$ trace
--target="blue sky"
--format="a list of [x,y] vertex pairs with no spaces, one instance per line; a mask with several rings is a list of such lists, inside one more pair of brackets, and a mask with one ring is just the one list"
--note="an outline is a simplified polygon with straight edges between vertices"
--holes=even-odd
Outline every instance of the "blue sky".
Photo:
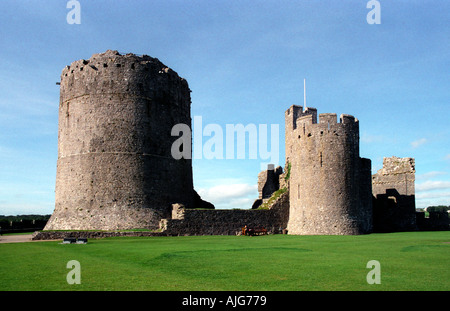
[[[361,156],[372,159],[373,173],[381,168],[383,156],[414,157],[416,161],[416,207],[438,204],[450,205],[450,95],[449,78],[450,58],[449,1],[381,0],[381,24],[369,25],[366,20],[368,12],[367,1],[253,0],[195,0],[125,1],[81,0],[81,24],[68,25],[66,17],[69,12],[65,0],[26,1],[2,0],[0,7],[0,214],[52,213],[54,206],[54,191],[56,170],[59,88],[56,84],[64,67],[74,61],[111,49],[156,57],[187,80],[192,91],[192,116],[201,116],[203,125],[218,124],[224,128],[226,124],[279,124],[279,165],[284,166],[284,112],[290,105],[303,103],[303,78],[307,85],[307,105],[318,109],[319,113],[350,113],[360,120]],[[194,184],[199,193],[220,208],[249,208],[257,195],[256,182],[262,159],[193,160]]]

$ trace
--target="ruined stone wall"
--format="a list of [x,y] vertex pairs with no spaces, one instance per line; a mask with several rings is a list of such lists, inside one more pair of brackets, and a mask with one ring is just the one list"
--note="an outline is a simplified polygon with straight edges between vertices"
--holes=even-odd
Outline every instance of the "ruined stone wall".
[[[369,199],[370,187],[370,174],[368,168],[370,161],[363,161],[359,156],[359,121],[351,115],[341,115],[339,124],[336,114],[320,114],[317,124],[317,110],[309,107],[304,112],[300,106],[292,106],[285,112],[286,124],[286,163],[290,163],[291,167],[289,183],[290,187],[290,213],[288,227],[289,234],[360,234],[372,231],[370,218],[372,206]],[[369,189],[362,189],[364,185]]]
[[401,158],[393,156],[389,158],[385,157],[383,160],[383,168],[373,175],[372,180],[372,189],[374,195],[386,193],[386,189],[396,189],[399,194],[404,195],[415,195],[415,158]]
[[372,163],[370,159],[364,158],[360,158],[359,188],[360,207],[359,212],[359,222],[363,232],[368,233],[373,232],[373,206],[372,183]]
[[446,212],[429,212],[429,217],[425,217],[425,212],[416,212],[416,221],[417,229],[426,231],[437,230],[450,230],[450,223],[449,214]]
[[32,234],[32,239],[37,241],[42,240],[62,240],[66,238],[80,238],[95,239],[113,237],[150,237],[167,236],[167,234],[163,232],[137,231],[37,231]]
[[415,199],[415,160],[412,158],[405,158],[391,157],[383,159],[383,168],[372,176],[372,190],[374,198],[374,231],[379,232],[401,231],[416,230]]
[[190,90],[186,81],[158,60],[149,56],[121,55],[116,51],[108,51],[101,54],[95,54],[88,60],[76,61],[62,71],[60,86],[58,150],[55,203],[55,210],[45,229],[49,230],[90,229],[104,230],[138,228],[158,228],[160,219],[168,217],[172,203],[180,203],[190,206],[193,200],[192,166],[190,160],[175,160],[171,155],[171,146],[176,137],[171,137],[171,129],[175,124],[182,123],[191,126],[190,107]]
[[283,229],[286,229],[289,215],[289,193],[283,193],[270,209],[264,210],[207,210],[185,209],[180,211],[179,207],[175,207],[172,219],[163,220],[162,228],[164,233],[168,235],[233,235],[240,234],[242,229],[246,225],[249,227],[263,227],[270,233],[281,233]]
[[273,164],[269,164],[267,170],[261,171],[258,175],[258,187],[259,199],[265,199],[269,198],[272,194],[280,188],[279,180],[279,176],[283,173],[282,168],[279,166],[275,169]]

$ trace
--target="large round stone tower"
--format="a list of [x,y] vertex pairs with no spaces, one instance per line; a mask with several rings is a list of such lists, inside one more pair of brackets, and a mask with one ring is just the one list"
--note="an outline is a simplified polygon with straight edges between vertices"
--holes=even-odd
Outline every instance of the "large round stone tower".
[[371,160],[359,158],[359,121],[351,115],[341,115],[339,124],[336,114],[320,114],[317,124],[317,110],[313,108],[307,108],[304,112],[301,106],[292,106],[285,112],[286,122],[286,161],[290,167],[289,185],[290,189],[290,206],[288,228],[289,234],[334,234],[360,234],[370,232],[372,219],[371,172]]
[[160,219],[170,216],[172,203],[181,203],[187,206],[192,205],[194,197],[191,160],[184,159],[176,160],[171,156],[171,145],[177,137],[171,137],[171,129],[176,124],[182,123],[191,127],[190,106],[190,91],[187,81],[155,58],[130,54],[122,55],[115,51],[109,50],[105,53],[93,55],[89,60],[76,61],[62,70],[60,89],[58,151],[55,202],[55,210],[46,226],[45,230],[66,229],[93,229],[97,230],[143,228],[158,228]]

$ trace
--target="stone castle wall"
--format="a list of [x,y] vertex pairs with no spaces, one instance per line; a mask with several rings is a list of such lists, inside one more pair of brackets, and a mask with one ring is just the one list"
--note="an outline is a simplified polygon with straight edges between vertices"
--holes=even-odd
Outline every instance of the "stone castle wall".
[[[141,228],[162,230],[147,235],[183,235],[238,234],[244,226],[265,228],[274,234],[287,227],[290,234],[361,234],[376,231],[396,231],[413,230],[416,226],[414,176],[414,158],[385,158],[383,169],[371,176],[371,160],[359,157],[359,121],[351,115],[341,115],[339,122],[335,113],[318,114],[316,109],[293,105],[285,113],[285,138],[286,170],[271,168],[258,174],[259,199],[252,205],[254,209],[264,203],[262,210],[214,210],[213,204],[201,200],[193,188],[191,160],[173,158],[171,152],[173,142],[179,137],[172,137],[172,126],[182,123],[191,127],[190,90],[186,80],[155,58],[130,54],[122,55],[115,51],[108,50],[89,59],[76,61],[62,70],[60,89],[57,172],[55,195],[55,210],[44,230],[108,230],[107,236],[113,230]],[[439,215],[429,220],[417,220],[429,227],[448,227],[448,218]],[[278,189],[286,190],[267,208],[269,197]]]
[[285,112],[286,124],[286,163],[290,163],[291,167],[290,176],[290,216],[288,226],[289,234],[359,234],[371,232],[371,212],[372,208],[370,190],[370,160],[359,158],[359,121],[351,115],[341,115],[339,124],[336,114],[320,114],[317,124],[317,110],[313,108],[307,108],[304,112],[300,106],[292,106]]
[[161,227],[166,235],[236,235],[241,233],[242,228],[246,225],[250,228],[263,227],[270,233],[281,233],[283,229],[286,229],[289,216],[289,195],[287,191],[279,197],[269,209],[263,210],[202,210],[177,208],[174,212],[171,219],[166,219],[162,221]]
[[374,231],[380,232],[403,231],[416,230],[415,193],[415,160],[412,158],[405,158],[391,157],[383,159],[383,168],[372,176],[372,191],[374,198]]
[[55,210],[45,230],[95,229],[100,230],[140,228],[158,228],[160,219],[168,217],[172,203],[180,203],[190,206],[193,202],[193,188],[191,160],[175,160],[171,155],[171,146],[176,137],[171,137],[171,129],[175,124],[182,123],[191,126],[190,107],[190,90],[186,81],[158,60],[149,56],[121,55],[114,50],[99,54],[95,54],[88,60],[76,61],[62,71],[60,87],[57,175],[56,180]]
[[415,158],[400,158],[395,156],[389,158],[385,157],[383,160],[383,168],[373,175],[372,180],[372,191],[374,195],[385,194],[387,189],[396,189],[399,194],[404,195],[415,195]]
[[429,217],[425,217],[425,212],[416,212],[416,225],[418,230],[424,230],[428,231],[433,230],[438,230],[445,231],[450,230],[450,220],[448,212],[429,212]]
[[267,170],[261,171],[258,175],[258,192],[259,196],[258,199],[266,199],[270,197],[274,192],[280,188],[279,180],[279,176],[283,173],[282,169],[279,165],[276,169],[273,164],[269,164]]

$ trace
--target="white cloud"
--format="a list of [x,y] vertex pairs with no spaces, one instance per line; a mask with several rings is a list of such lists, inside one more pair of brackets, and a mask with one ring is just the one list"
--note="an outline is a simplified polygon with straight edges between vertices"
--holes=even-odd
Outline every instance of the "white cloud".
[[224,184],[218,185],[208,188],[199,188],[197,191],[202,198],[203,199],[212,203],[218,208],[222,209],[241,208],[246,209],[251,208],[251,205],[258,195],[257,189],[257,185],[252,185],[244,183],[240,183],[236,184]]
[[[420,200],[429,199],[443,199],[445,198],[450,199],[450,192],[422,192],[424,193],[419,193],[415,195],[416,199]],[[447,202],[447,205],[450,204],[450,202]]]
[[416,207],[419,208],[425,208],[429,206],[444,205],[449,205],[450,203],[450,192],[446,191],[448,192],[428,192],[416,194]]
[[415,187],[418,192],[428,191],[440,189],[450,189],[450,181],[427,181],[416,185]]
[[448,173],[446,172],[437,171],[434,171],[430,172],[422,174],[416,176],[416,180],[426,180],[431,179],[438,176],[445,175]]
[[422,145],[426,143],[427,141],[427,139],[426,138],[423,138],[419,139],[415,141],[411,142],[411,146],[414,148],[417,148]]
[[42,203],[41,204],[37,203],[9,203],[5,201],[0,201],[0,215],[13,215],[36,214],[52,214],[54,207],[53,205]]
[[433,177],[448,174],[444,172],[433,171],[433,172],[426,173],[418,176],[418,180],[426,180],[422,182],[421,183],[417,183],[415,187],[416,191],[415,197],[416,199],[416,208],[425,208],[429,206],[438,205],[450,205],[450,181],[439,181],[427,180],[426,179]]

